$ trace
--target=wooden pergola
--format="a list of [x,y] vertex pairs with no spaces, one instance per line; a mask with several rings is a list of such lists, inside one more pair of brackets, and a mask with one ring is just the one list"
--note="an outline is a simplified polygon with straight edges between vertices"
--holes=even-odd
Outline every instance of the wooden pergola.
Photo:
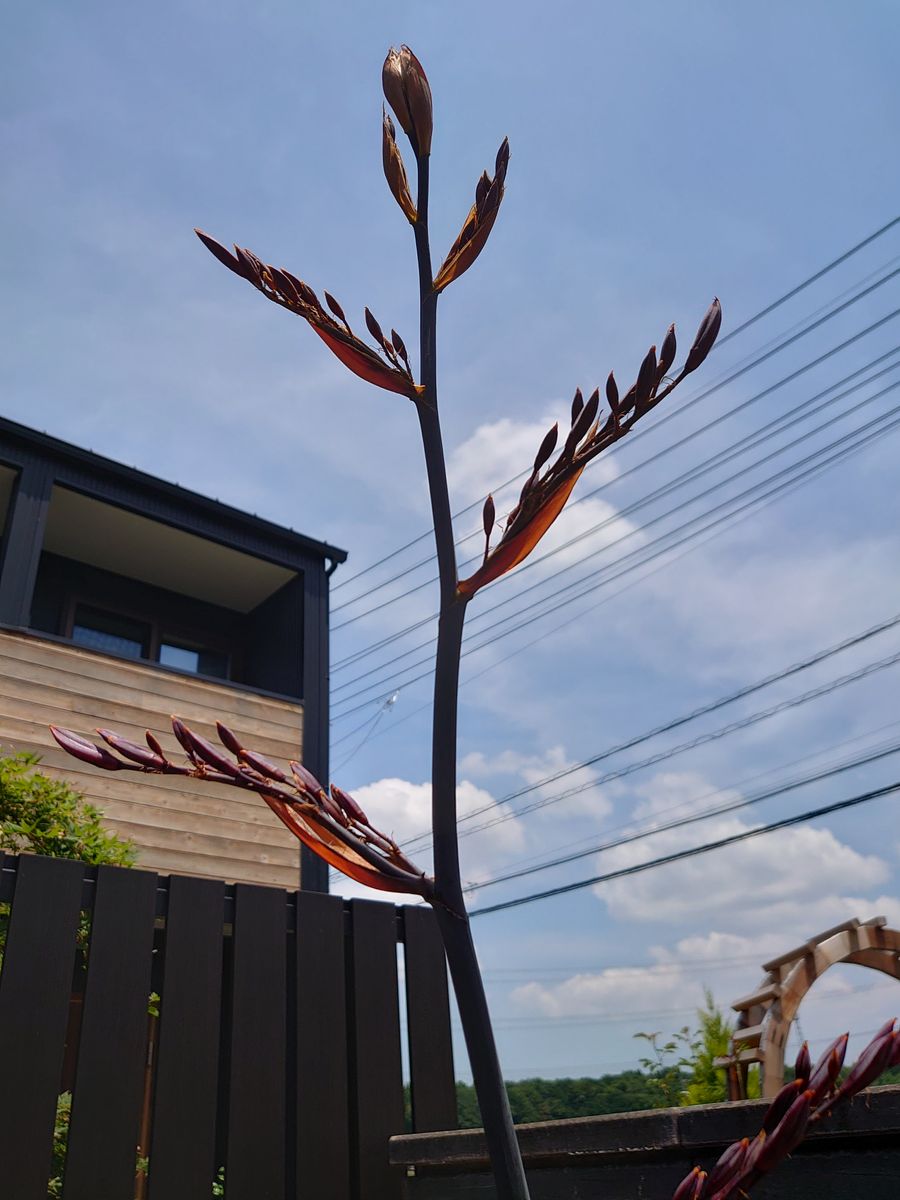
[[731,1007],[739,1014],[730,1054],[716,1060],[716,1065],[727,1069],[729,1100],[746,1099],[748,1070],[752,1064],[759,1064],[762,1097],[774,1097],[783,1085],[786,1045],[791,1025],[806,994],[827,969],[839,963],[851,963],[881,971],[900,981],[900,931],[887,928],[886,917],[879,916],[864,922],[855,918],[824,931],[800,945],[763,964],[764,977],[755,991],[735,1001]]

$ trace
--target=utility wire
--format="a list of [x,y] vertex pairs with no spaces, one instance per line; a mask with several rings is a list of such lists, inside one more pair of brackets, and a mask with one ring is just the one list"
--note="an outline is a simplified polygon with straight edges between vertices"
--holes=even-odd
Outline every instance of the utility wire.
[[[871,363],[816,394],[782,415],[694,466],[551,550],[528,561],[519,568],[519,574],[578,544],[608,527],[688,484],[713,472],[736,458],[828,408],[900,367],[900,358],[869,377],[826,399],[829,392],[897,352],[900,347],[895,347]],[[718,483],[715,488],[723,487],[764,463],[874,402],[899,385],[893,384],[867,397],[851,410],[846,410],[809,430],[802,437],[783,444],[770,454]],[[614,541],[568,564],[553,577],[520,590],[473,616],[470,626],[529,592],[553,582],[563,573],[573,570],[594,555],[605,553]],[[432,637],[347,680],[332,689],[332,701],[342,691],[365,678],[396,665],[399,661],[433,644]],[[668,515],[708,494],[702,492],[662,516]],[[469,641],[478,634],[469,631],[464,640]],[[641,532],[649,526],[644,524],[633,532]]]
[[[887,269],[900,261],[900,255],[868,275],[792,326],[781,332],[773,339],[757,347],[749,354],[733,363],[729,370],[743,366],[757,355],[775,345],[782,338],[800,329],[806,322],[827,311],[832,303],[838,303]],[[368,599],[391,584],[417,572],[420,568],[430,566],[435,560],[434,552],[429,550],[425,557],[405,567],[332,609],[333,614],[355,604],[362,599]],[[482,540],[484,535],[480,522],[478,527],[463,535],[457,536],[454,545],[458,548],[475,539]],[[576,507],[607,487],[616,480],[612,480],[568,503],[566,512],[570,514]],[[528,473],[527,469],[520,472],[505,484],[493,489],[495,502],[499,505],[501,496],[508,486],[519,480]],[[478,560],[480,556],[476,555],[459,565],[463,567]],[[718,379],[713,379],[712,383],[718,383]]]
[[[900,222],[900,216],[894,218],[835,258],[831,260],[822,268],[786,292],[725,335],[719,338],[714,349],[719,348],[802,292],[888,232]],[[332,587],[333,592],[362,577],[432,535],[430,528],[402,546],[340,581]],[[482,502],[481,498],[454,514],[454,519],[479,507]],[[507,482],[512,483],[518,476]]]
[[[727,375],[687,401],[666,411],[650,426],[642,427],[629,438],[629,444],[634,445],[641,437],[651,434],[678,416],[680,420],[685,412],[764,363],[779,353],[900,275],[900,266],[877,281],[857,293],[796,333],[784,339],[776,345]],[[334,633],[427,585],[423,583],[408,591],[374,606],[346,619],[333,627]],[[345,605],[337,606],[334,611],[348,606],[354,602],[349,600]]]
[[[599,600],[560,623],[547,633],[520,646],[502,658],[491,663],[486,667],[462,680],[461,687],[465,687],[540,640],[545,642],[552,633],[582,618],[591,611],[614,599],[624,591],[643,582],[651,575],[669,566],[751,515],[754,511],[748,504],[742,513],[732,514],[725,524],[716,521],[717,528],[699,541],[695,535],[680,540],[687,544],[679,553],[659,552],[652,557],[659,558],[665,553],[669,553],[657,565],[640,577],[626,584],[616,592]],[[756,511],[777,499],[792,492],[810,481],[808,472],[807,477],[778,489],[756,507]],[[395,727],[429,710],[431,703],[425,703],[396,721]],[[820,468],[812,478],[816,478],[835,465],[834,460]],[[856,452],[856,448],[851,448],[845,458]]]
[[588,878],[471,911],[471,918],[501,911],[557,896],[617,879],[631,876],[690,858],[695,857],[757,837],[867,803],[900,790],[900,781],[849,798],[723,838],[669,854],[644,863],[635,864]]
[[[899,316],[900,312],[898,308],[860,330],[855,334],[796,369],[738,407],[732,409],[709,422],[699,431],[694,431],[675,442],[667,445],[586,495],[582,499],[592,498],[607,488],[667,455],[706,431],[731,418],[736,413],[794,381]],[[432,614],[393,634],[389,635],[370,645],[338,660],[333,665],[333,670],[338,670],[351,664],[430,622],[435,618],[436,614]],[[368,612],[379,611],[419,589],[411,589],[406,593],[384,602]],[[631,441],[632,446],[644,433],[652,432],[652,429],[637,429]],[[678,411],[683,412],[688,405],[683,405]]]
[[469,883],[463,891],[471,892],[564,865],[607,850],[634,843],[663,832],[667,832],[753,806],[817,782],[821,782],[860,767],[888,758],[900,752],[900,742],[896,742],[887,748],[857,757],[838,766],[818,771],[731,803],[710,808],[643,829],[623,837],[598,843],[585,849],[480,881]]
[[[562,780],[663,735],[674,731],[787,679],[794,677],[850,649],[865,643],[900,625],[900,613],[886,620],[784,668],[634,736],[612,745],[572,765],[519,788],[490,804],[481,806],[459,817],[459,824],[464,825],[482,815]],[[431,836],[424,831],[404,844],[404,850],[420,844]],[[752,714],[743,720],[755,723],[779,709]],[[641,765],[655,765],[655,757],[624,768],[629,773]],[[693,746],[689,742],[664,753],[671,755]],[[589,786],[598,786],[601,780],[591,780]],[[827,693],[814,689],[815,696]],[[790,700],[782,704],[791,705],[798,701]],[[555,802],[565,796],[549,798]]]
[[[900,411],[899,405],[884,414],[752,485],[743,491],[722,501],[660,536],[660,541],[681,533],[711,516],[714,521],[701,528],[700,532],[734,514],[739,508],[723,516],[715,516],[736,505],[757,504],[767,493],[761,490],[780,479],[774,490],[784,487],[803,475],[817,472],[833,450],[832,458],[840,460],[852,450],[858,449],[895,428],[900,422],[887,420]],[[462,658],[475,653],[594,592],[599,584],[594,581],[614,567],[644,554],[648,547],[640,547],[527,604],[477,632],[475,636],[494,635],[462,650]],[[346,705],[370,691],[409,686],[434,674],[430,656],[406,666],[393,675],[368,685],[336,702]],[[741,472],[682,502],[579,560],[583,562],[630,538],[725,486],[752,468],[745,468]],[[381,697],[370,697],[356,705],[335,713],[333,720],[338,721],[368,706]],[[403,674],[427,664],[429,669],[410,679],[402,679]],[[554,600],[553,604],[534,615],[526,615]],[[584,588],[562,600],[556,599],[579,588]],[[502,632],[492,633],[504,625],[511,626]],[[532,587],[544,586],[553,579],[536,584]],[[533,589],[526,587],[520,595]]]

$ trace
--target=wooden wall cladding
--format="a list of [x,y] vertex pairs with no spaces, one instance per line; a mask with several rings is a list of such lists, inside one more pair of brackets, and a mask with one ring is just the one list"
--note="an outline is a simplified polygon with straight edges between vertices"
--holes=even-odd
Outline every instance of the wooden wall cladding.
[[137,844],[140,865],[152,870],[292,888],[298,886],[299,845],[262,801],[222,785],[209,785],[186,779],[98,771],[64,754],[53,741],[48,729],[51,722],[87,735],[102,725],[140,742],[147,727],[168,747],[176,748],[169,720],[174,713],[209,736],[218,717],[233,729],[249,746],[277,760],[302,757],[303,705],[179,674],[23,634],[0,631],[0,751],[25,750],[39,754],[46,774],[66,779],[102,810],[109,828]]

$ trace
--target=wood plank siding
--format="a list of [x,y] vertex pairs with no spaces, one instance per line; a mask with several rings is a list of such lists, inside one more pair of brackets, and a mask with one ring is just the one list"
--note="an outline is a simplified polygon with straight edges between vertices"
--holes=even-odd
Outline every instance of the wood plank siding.
[[64,754],[53,742],[47,727],[52,722],[89,735],[99,724],[140,742],[147,727],[168,747],[178,748],[171,734],[170,717],[174,712],[209,736],[219,717],[252,747],[277,760],[301,757],[303,717],[302,704],[258,694],[24,634],[0,631],[0,751],[25,750],[39,754],[46,774],[67,779],[103,811],[108,828],[136,842],[141,866],[156,871],[297,888],[299,876],[299,845],[262,802],[223,785],[209,785],[179,778],[97,771]]

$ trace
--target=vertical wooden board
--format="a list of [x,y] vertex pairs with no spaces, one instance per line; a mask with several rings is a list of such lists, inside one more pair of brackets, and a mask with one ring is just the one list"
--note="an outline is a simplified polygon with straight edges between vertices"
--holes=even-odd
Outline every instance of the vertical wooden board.
[[401,1196],[402,1180],[399,1169],[388,1164],[388,1138],[404,1130],[402,1075],[396,941],[396,909],[391,905],[372,901],[356,900],[351,903],[352,940],[349,957],[351,968],[351,1120],[353,1189],[356,1200],[395,1200]]
[[219,1035],[221,1000],[225,885],[220,882],[173,875],[169,882],[153,1123],[150,1150],[151,1169],[148,1180],[149,1200],[208,1200],[216,1169],[215,1146],[219,1077]]
[[67,1148],[63,1200],[96,1200],[96,1196],[129,1197],[133,1185],[146,1056],[150,982],[157,879],[156,874],[117,867],[99,867],[91,928],[81,1032]]
[[434,914],[429,908],[406,906],[402,909],[405,935],[405,973],[413,1131],[426,1132],[457,1128],[457,1114],[446,963],[443,947]]
[[66,1030],[84,869],[81,863],[22,855],[18,858],[17,878],[0,985],[0,1062],[3,1075],[0,1090],[0,1196],[15,1200],[46,1200],[52,1141]]
[[344,910],[342,898],[302,891],[297,897],[297,1193],[301,1200],[348,1200],[350,1193],[348,1120],[347,1027],[345,988]]
[[287,895],[282,890],[239,884],[235,888],[235,901],[230,1050],[229,1107],[225,1169],[228,1200],[284,1200],[286,1140],[285,1115]]

